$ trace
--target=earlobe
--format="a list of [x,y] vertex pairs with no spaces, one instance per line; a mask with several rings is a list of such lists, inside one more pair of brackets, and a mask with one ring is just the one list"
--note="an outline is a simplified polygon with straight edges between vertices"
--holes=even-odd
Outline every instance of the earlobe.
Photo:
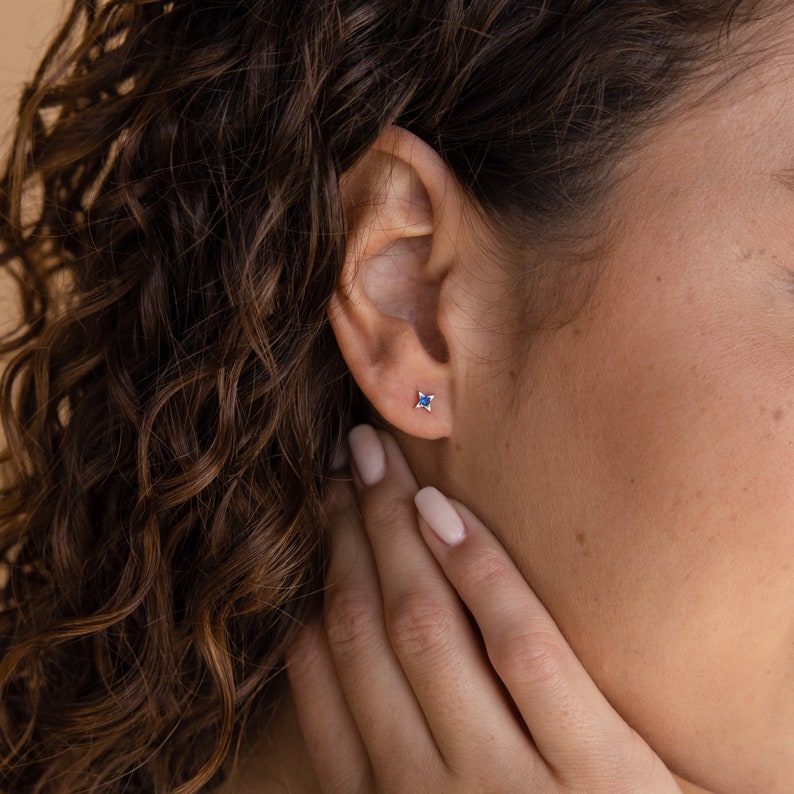
[[343,179],[343,197],[348,220],[347,253],[343,271],[329,305],[329,317],[341,351],[357,383],[376,411],[392,426],[417,437],[431,439],[449,436],[452,428],[453,396],[452,365],[445,336],[441,294],[455,257],[456,230],[461,216],[456,186],[440,156],[412,133],[393,127],[384,132],[372,149]]
[[[416,437],[430,439],[442,438],[450,435],[452,423],[451,381],[446,370],[447,365],[434,359],[422,346],[408,321],[384,315],[381,322],[373,325],[359,325],[358,318],[363,312],[349,302],[342,303],[337,293],[332,299],[329,314],[338,343],[353,376],[364,394],[375,409],[389,424]],[[434,394],[431,410],[417,410],[421,399],[420,394]]]

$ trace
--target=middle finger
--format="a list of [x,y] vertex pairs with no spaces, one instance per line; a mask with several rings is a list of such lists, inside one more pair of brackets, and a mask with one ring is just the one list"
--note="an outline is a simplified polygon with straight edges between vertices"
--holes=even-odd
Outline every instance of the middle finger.
[[449,766],[456,769],[475,763],[472,752],[490,755],[507,752],[519,742],[525,752],[530,743],[523,727],[517,730],[517,719],[498,682],[457,595],[422,538],[413,497],[419,488],[394,437],[365,425],[351,430],[350,445],[357,477],[354,477],[364,520],[378,572],[389,639],[426,718],[441,753]]
[[418,703],[392,648],[385,630],[378,577],[371,551],[353,494],[348,499],[342,500],[328,516],[332,535],[332,541],[324,603],[324,621],[328,644],[344,696],[370,759],[376,779],[387,782],[400,776],[400,762],[407,758],[414,759],[418,768],[431,769],[439,763],[438,751]]

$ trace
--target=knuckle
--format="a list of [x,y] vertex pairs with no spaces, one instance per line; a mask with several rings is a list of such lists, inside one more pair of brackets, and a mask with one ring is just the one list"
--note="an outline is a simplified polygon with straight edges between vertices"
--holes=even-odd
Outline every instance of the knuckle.
[[420,655],[431,649],[448,647],[452,641],[453,627],[453,618],[448,607],[433,600],[428,596],[415,594],[397,601],[390,608],[387,617],[387,626],[390,639],[395,652],[402,657],[411,657]]
[[550,632],[542,630],[536,630],[506,637],[498,644],[494,651],[494,665],[509,680],[520,681],[524,684],[534,686],[562,685],[563,665],[566,650],[560,638]]
[[415,522],[415,515],[416,511],[413,501],[402,495],[386,492],[376,492],[377,488],[362,494],[362,511],[365,521],[365,525],[369,528],[375,527],[382,528],[402,526]]
[[472,551],[468,558],[463,561],[464,567],[464,575],[472,584],[472,589],[479,589],[485,587],[497,589],[514,575],[514,571],[511,565],[502,554],[491,548],[480,548]]
[[353,652],[361,646],[367,644],[376,631],[380,616],[379,604],[352,588],[338,588],[326,594],[324,617],[326,636],[333,652],[337,652],[349,649]]

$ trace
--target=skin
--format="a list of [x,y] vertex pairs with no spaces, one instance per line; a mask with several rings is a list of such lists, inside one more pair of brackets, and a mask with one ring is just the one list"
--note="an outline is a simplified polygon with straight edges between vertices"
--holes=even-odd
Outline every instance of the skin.
[[412,792],[432,794],[471,792],[628,793],[677,794],[681,790],[660,760],[604,699],[519,571],[489,530],[462,503],[448,501],[436,488],[419,489],[394,439],[363,424],[349,433],[358,505],[338,487],[328,508],[334,531],[323,624],[305,630],[287,660],[299,718],[323,791]]
[[[779,29],[774,52],[703,100],[662,120],[623,163],[624,176],[604,212],[608,237],[592,294],[573,322],[523,341],[514,285],[481,243],[488,230],[463,221],[465,202],[445,168],[417,139],[392,129],[349,180],[350,259],[329,314],[341,349],[363,392],[394,431],[419,485],[433,485],[466,505],[494,532],[601,693],[680,780],[720,794],[783,794],[794,789],[794,490],[794,208],[794,20]],[[412,409],[419,391],[436,394],[432,413]]]
[[[630,165],[632,171],[615,200],[618,233],[589,305],[574,323],[539,340],[517,380],[492,367],[485,388],[471,390],[460,406],[460,448],[444,459],[443,487],[475,509],[494,528],[602,691],[673,769],[710,790],[725,792],[787,792],[794,786],[794,500],[794,242],[791,132],[794,126],[794,36],[789,36],[785,53],[726,89],[717,102],[659,130]],[[518,392],[505,412],[495,394]],[[415,454],[421,473],[430,473]]]
[[292,695],[222,791],[227,792],[410,792],[433,794],[491,791],[554,794],[635,794],[698,794],[702,790],[674,776],[605,700],[526,581],[492,533],[462,503],[448,500],[435,488],[419,488],[394,438],[363,424],[350,431],[354,490],[340,471],[326,501],[333,541],[322,620],[306,626],[288,651],[287,667]]

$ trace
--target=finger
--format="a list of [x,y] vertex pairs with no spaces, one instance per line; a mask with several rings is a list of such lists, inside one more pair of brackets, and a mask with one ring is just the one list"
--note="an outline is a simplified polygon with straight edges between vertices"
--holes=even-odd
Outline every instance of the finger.
[[376,780],[396,783],[405,766],[405,759],[412,759],[412,768],[430,770],[439,764],[438,752],[423,715],[386,634],[378,578],[368,541],[362,527],[358,508],[351,493],[329,517],[332,528],[332,547],[328,570],[324,612],[325,632],[343,694],[368,754]]
[[602,763],[630,744],[637,744],[631,730],[602,695],[573,652],[549,614],[497,540],[470,510],[457,501],[447,500],[435,488],[425,488],[417,494],[416,503],[422,517],[420,527],[427,543],[449,579],[468,607],[482,634],[491,662],[513,698],[544,760],[558,773],[581,771],[590,768],[595,760]]
[[372,770],[365,747],[346,701],[322,627],[318,622],[303,627],[286,655],[287,671],[299,724],[318,780],[322,782],[322,790],[330,794],[364,794],[373,790]]
[[453,771],[476,766],[478,759],[492,759],[496,754],[521,759],[522,773],[528,774],[534,751],[524,726],[520,724],[491,667],[459,599],[419,533],[414,501],[417,485],[394,437],[361,425],[350,432],[350,444],[358,480],[359,502],[377,566],[389,639],[422,710],[444,760]]

